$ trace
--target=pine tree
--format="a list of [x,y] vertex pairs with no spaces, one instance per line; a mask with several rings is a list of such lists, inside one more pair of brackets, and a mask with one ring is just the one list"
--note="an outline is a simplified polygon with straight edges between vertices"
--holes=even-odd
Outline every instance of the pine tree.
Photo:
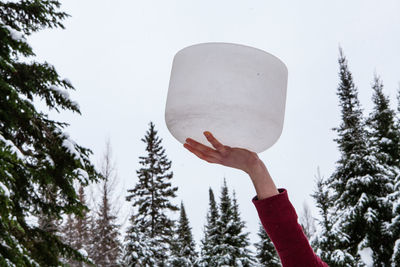
[[373,192],[373,202],[371,205],[370,213],[374,213],[373,219],[370,223],[368,232],[369,238],[368,246],[372,249],[373,253],[374,266],[389,266],[393,252],[393,247],[396,239],[392,235],[392,231],[388,230],[392,217],[392,211],[393,203],[390,197],[393,192],[394,184],[393,182],[400,172],[399,167],[400,158],[399,153],[400,130],[395,123],[395,113],[390,107],[389,98],[384,95],[382,82],[379,77],[375,74],[373,86],[374,93],[372,98],[374,107],[367,121],[369,130],[368,134],[369,148],[375,156],[377,160],[377,168],[379,165],[380,180],[376,182],[374,186],[380,191]]
[[374,228],[378,213],[378,199],[384,196],[386,190],[387,178],[383,173],[379,166],[377,157],[371,150],[367,141],[367,133],[360,105],[357,94],[357,88],[355,87],[351,73],[348,68],[347,61],[340,48],[339,64],[340,68],[339,76],[340,80],[338,89],[338,93],[342,116],[342,123],[336,130],[339,136],[335,140],[338,144],[339,149],[341,153],[341,157],[337,163],[336,171],[332,175],[329,180],[329,187],[335,191],[334,200],[338,219],[333,229],[345,233],[349,238],[343,239],[338,248],[345,252],[349,252],[354,258],[355,264],[363,265],[358,252],[364,248],[370,247],[374,244],[373,239],[369,234],[371,230],[378,231]]
[[217,225],[217,221],[219,220],[219,214],[217,204],[215,200],[214,194],[211,188],[209,188],[209,209],[207,215],[207,222],[204,228],[204,237],[201,241],[201,256],[199,260],[201,266],[216,266],[216,260],[217,254],[215,248],[220,245],[220,236],[219,229]]
[[125,244],[123,248],[123,266],[132,267],[151,267],[156,266],[156,259],[154,256],[154,251],[152,247],[151,239],[142,232],[140,230],[141,227],[135,223],[138,221],[136,220],[137,216],[133,214],[130,218],[130,225],[128,229],[125,238]]
[[[60,1],[42,1],[12,1],[0,2],[0,205],[0,265],[32,266],[36,264],[42,266],[55,266],[61,264],[60,259],[72,257],[78,260],[84,260],[83,256],[63,243],[55,232],[42,228],[43,224],[30,223],[28,219],[47,218],[51,220],[59,220],[63,214],[81,214],[85,207],[79,200],[73,186],[74,182],[85,185],[99,177],[89,159],[91,151],[75,143],[64,130],[67,124],[49,119],[46,113],[37,109],[33,99],[42,100],[51,111],[69,110],[80,114],[79,106],[68,97],[68,90],[74,89],[69,79],[62,79],[52,65],[35,61],[35,55],[26,38],[33,33],[46,28],[63,28],[62,22],[68,15],[60,10]],[[56,193],[56,199],[44,198],[44,192],[48,189]]]
[[[393,193],[388,196],[389,200],[393,203],[392,212],[392,218],[391,223],[387,226],[388,230],[392,233],[392,237],[395,242],[393,249],[393,254],[391,258],[392,262],[392,266],[400,266],[400,175],[397,175],[393,180],[394,187],[393,188]],[[400,129],[400,88],[399,88],[397,97],[398,103],[396,122],[396,126]],[[400,142],[396,145],[400,146]]]
[[230,234],[232,237],[232,244],[235,249],[235,264],[238,266],[252,266],[257,261],[249,248],[250,244],[249,236],[249,232],[244,232],[246,227],[245,222],[241,219],[235,191],[233,191],[232,202],[233,215],[232,218],[232,227],[230,230]]
[[216,262],[216,266],[221,266],[225,265],[232,266],[252,266],[254,259],[247,247],[249,244],[248,237],[248,233],[243,233],[244,224],[240,219],[236,200],[232,201],[227,188],[226,181],[224,178],[224,183],[221,189],[221,192],[219,208],[220,215],[217,221],[217,227],[219,235],[218,239],[221,240],[214,249]]
[[259,235],[260,241],[257,243],[255,243],[255,247],[257,248],[257,252],[256,256],[260,265],[261,266],[276,267],[280,267],[281,265],[280,260],[274,245],[265,230],[261,223],[259,225],[258,237]]
[[393,200],[392,217],[391,223],[388,225],[388,229],[391,234],[392,238],[393,241],[394,239],[393,249],[393,253],[391,257],[392,265],[393,266],[400,266],[400,180],[399,176],[397,176],[395,182],[394,192],[390,197],[391,200]]
[[[147,155],[140,157],[139,163],[143,166],[137,172],[139,180],[133,189],[128,190],[129,194],[126,199],[129,201],[133,200],[133,207],[137,209],[137,215],[132,223],[136,226],[144,238],[150,239],[151,246],[155,258],[159,266],[164,266],[169,256],[169,250],[173,232],[174,221],[166,216],[166,212],[173,211],[177,211],[178,207],[174,205],[170,202],[170,198],[176,197],[177,187],[172,187],[170,180],[172,179],[173,173],[168,171],[171,167],[171,162],[166,157],[164,148],[160,145],[162,140],[157,136],[157,132],[154,128],[154,124],[150,121],[150,127],[142,141],[146,143],[146,147]],[[127,249],[125,253],[131,253]]]
[[311,196],[315,199],[317,207],[322,218],[318,222],[320,230],[313,235],[310,239],[311,246],[316,249],[316,254],[331,267],[344,267],[342,266],[350,267],[352,266],[353,256],[346,252],[336,248],[341,239],[345,239],[348,237],[342,233],[338,229],[334,230],[333,227],[337,219],[334,215],[335,214],[335,210],[333,206],[332,194],[327,189],[326,183],[321,176],[318,168],[316,183],[317,188]]
[[181,202],[180,217],[175,233],[174,241],[172,247],[172,256],[169,262],[169,266],[184,267],[188,267],[195,266],[197,262],[198,254],[196,251],[195,245],[192,234],[191,229],[184,207],[183,202]]
[[119,239],[119,226],[117,223],[117,218],[116,214],[113,210],[112,201],[112,194],[116,182],[115,165],[112,161],[112,154],[110,142],[108,141],[106,145],[106,149],[102,161],[101,173],[104,178],[102,182],[101,194],[102,198],[95,221],[93,229],[90,235],[91,243],[91,253],[89,253],[90,257],[97,266],[117,266],[121,252],[121,246]]

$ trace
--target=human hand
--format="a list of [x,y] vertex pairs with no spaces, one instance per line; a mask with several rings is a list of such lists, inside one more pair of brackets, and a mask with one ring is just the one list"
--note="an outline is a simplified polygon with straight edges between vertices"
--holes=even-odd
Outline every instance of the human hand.
[[201,159],[202,159],[210,163],[214,163],[242,170],[249,174],[255,167],[259,163],[259,159],[257,153],[241,148],[234,148],[221,144],[210,132],[206,131],[203,133],[207,139],[215,149],[202,144],[190,138],[187,138],[184,147]]

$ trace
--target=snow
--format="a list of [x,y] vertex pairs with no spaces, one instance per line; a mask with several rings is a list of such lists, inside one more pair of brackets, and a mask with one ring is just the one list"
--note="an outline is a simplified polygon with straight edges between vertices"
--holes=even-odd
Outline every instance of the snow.
[[38,217],[34,216],[35,215],[27,214],[29,215],[25,217],[25,221],[27,224],[28,225],[33,228],[38,227],[39,227],[39,221]]
[[78,102],[74,101],[71,102],[73,106],[74,106],[78,109],[80,109],[80,106]]
[[372,267],[373,265],[373,260],[372,256],[373,252],[371,248],[369,247],[367,247],[360,250],[358,252],[361,257],[362,261],[366,264],[366,267]]
[[76,174],[81,176],[85,179],[89,179],[89,177],[88,173],[84,170],[80,168],[76,169],[74,171]]
[[85,249],[82,248],[77,251],[85,257],[88,257],[88,254]]
[[70,99],[69,96],[69,95],[68,91],[67,91],[56,86],[52,85],[51,87],[50,85],[50,90],[51,90],[62,96],[64,98],[68,100]]
[[62,144],[64,148],[65,147],[69,153],[77,157],[78,158],[79,158],[79,154],[77,150],[76,151],[74,143],[71,140],[67,139],[65,139]]
[[15,41],[21,42],[19,41],[25,42],[26,40],[23,34],[20,32],[14,29],[7,25],[3,25],[1,26],[5,28],[10,32],[11,38]]
[[400,239],[397,239],[393,248],[394,248],[394,252],[392,256],[392,267],[396,267],[395,264],[395,258],[398,254],[399,252],[400,254]]
[[382,138],[381,139],[381,143],[383,144],[390,145],[392,142],[393,141],[385,137],[384,137]]
[[75,147],[76,143],[72,140],[69,138],[69,134],[66,132],[62,133],[61,132],[61,136],[65,138],[63,141],[62,146],[67,149],[67,153],[68,152],[74,156],[74,158],[80,160],[81,165],[84,166],[84,163],[79,152],[77,151]]
[[50,165],[50,166],[54,167],[55,166],[54,162],[50,157],[49,155],[46,155],[46,160]]
[[6,146],[7,146],[11,149],[12,153],[15,153],[19,159],[24,160],[25,158],[21,151],[18,149],[12,141],[5,139],[0,133],[0,141],[4,142]]
[[72,86],[72,83],[71,83],[70,79],[66,78],[64,78],[63,81],[69,85]]
[[370,223],[373,223],[374,220],[376,220],[376,215],[374,211],[371,207],[368,207],[368,209],[365,215],[364,214],[364,218]]
[[6,197],[10,197],[10,193],[7,187],[1,182],[0,183],[0,187],[3,191],[3,193]]

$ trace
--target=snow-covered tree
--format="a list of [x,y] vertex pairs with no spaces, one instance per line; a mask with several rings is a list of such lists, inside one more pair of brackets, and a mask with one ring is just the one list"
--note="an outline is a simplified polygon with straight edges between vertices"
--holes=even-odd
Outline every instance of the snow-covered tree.
[[[99,177],[89,159],[91,151],[74,142],[65,131],[67,124],[50,119],[43,108],[38,109],[38,103],[32,100],[42,101],[49,110],[60,112],[64,110],[80,113],[78,104],[68,98],[68,91],[74,89],[70,81],[60,77],[54,66],[46,62],[41,62],[35,59],[35,55],[27,40],[31,34],[47,28],[63,28],[62,22],[68,15],[60,10],[60,1],[27,1],[0,1],[0,241],[0,265],[31,266],[55,266],[61,264],[60,259],[71,257],[83,260],[83,256],[64,244],[56,234],[45,230],[37,222],[39,217],[59,220],[63,214],[81,214],[85,206],[79,201],[73,182],[84,185]],[[56,193],[56,200],[43,197],[43,193],[49,188]]]
[[[392,262],[392,266],[400,266],[400,175],[397,175],[393,181],[394,186],[393,189],[393,193],[388,196],[389,200],[393,203],[392,212],[392,218],[391,222],[388,226],[388,229],[392,236],[392,239],[396,241],[393,246],[393,254],[391,258]],[[397,109],[396,124],[397,128],[400,129],[400,88],[399,88],[397,97],[398,103]],[[400,147],[400,141],[398,145]],[[400,166],[400,164],[397,165]]]
[[231,237],[232,245],[234,248],[235,265],[240,266],[253,266],[256,260],[252,252],[249,248],[250,244],[249,236],[249,232],[245,232],[246,227],[245,223],[240,216],[239,205],[238,205],[235,191],[233,191],[232,200],[232,223],[231,227],[228,232]]
[[235,197],[231,198],[229,195],[227,184],[225,179],[221,189],[221,193],[219,207],[219,216],[216,222],[218,235],[217,239],[220,240],[213,250],[216,266],[221,266],[225,265],[232,266],[252,266],[255,260],[248,247],[249,246],[248,233],[244,232],[245,223],[241,221]]
[[[167,216],[167,212],[173,212],[178,210],[179,208],[171,203],[171,198],[176,197],[177,187],[172,187],[171,182],[173,174],[170,170],[172,162],[167,159],[164,149],[161,144],[162,139],[157,136],[157,132],[154,128],[154,124],[150,122],[148,131],[142,141],[146,143],[147,156],[141,156],[139,163],[143,166],[137,171],[138,181],[133,189],[128,190],[129,195],[127,197],[127,201],[133,201],[132,205],[136,213],[135,220],[131,220],[132,226],[137,227],[143,238],[148,238],[156,261],[159,266],[164,266],[170,254],[170,248],[173,232],[174,221]],[[124,250],[127,253],[132,253],[133,251]]]
[[211,188],[209,188],[209,207],[207,215],[207,221],[204,227],[204,236],[201,242],[201,256],[199,261],[201,266],[216,266],[216,258],[217,254],[215,248],[220,245],[220,236],[219,229],[217,225],[217,222],[219,218],[218,206],[215,200],[214,194]]
[[89,237],[91,241],[89,254],[96,266],[116,266],[119,260],[122,248],[119,239],[119,226],[117,223],[117,215],[112,202],[113,200],[112,195],[115,189],[116,181],[115,165],[112,159],[112,154],[110,142],[107,141],[106,146],[101,165],[101,173],[104,179],[101,183],[101,199],[96,216],[93,215],[94,225]]
[[380,192],[373,192],[374,198],[373,208],[370,209],[370,213],[374,213],[374,219],[371,223],[368,231],[369,239],[368,246],[373,250],[373,255],[374,266],[389,266],[393,252],[393,247],[396,239],[394,238],[393,233],[390,229],[390,224],[392,217],[393,199],[391,198],[395,184],[393,183],[400,172],[399,166],[400,158],[399,154],[400,150],[399,144],[400,138],[400,132],[395,120],[395,111],[391,109],[389,99],[383,92],[383,84],[379,77],[375,74],[373,85],[373,95],[372,99],[374,104],[373,110],[367,119],[369,147],[371,153],[375,155],[381,176],[379,181],[374,185]]
[[[343,253],[348,252],[354,257],[354,264],[364,266],[360,259],[359,250],[366,248],[372,248],[376,243],[375,239],[379,236],[381,237],[382,230],[379,223],[380,219],[378,215],[381,209],[380,204],[380,200],[386,196],[388,188],[389,178],[384,167],[379,164],[379,155],[371,147],[368,141],[368,134],[362,114],[362,110],[357,96],[358,92],[353,81],[352,75],[348,68],[347,61],[341,49],[340,50],[339,63],[340,71],[339,73],[340,81],[338,89],[338,93],[341,110],[342,123],[336,130],[339,136],[334,140],[337,142],[341,156],[337,163],[336,169],[328,181],[329,188],[333,189],[334,194],[333,196],[336,215],[338,219],[333,226],[333,230],[345,233],[348,238],[342,239],[338,247]],[[374,251],[374,254],[379,253],[379,251]]]
[[123,266],[132,267],[151,267],[156,266],[157,262],[156,258],[154,256],[154,251],[152,247],[152,240],[144,233],[140,231],[140,228],[136,220],[137,216],[133,214],[130,218],[130,225],[126,232],[125,241],[126,242],[123,248]]
[[240,217],[239,206],[238,206],[235,194],[234,193],[232,199],[229,195],[227,184],[225,178],[221,190],[220,203],[218,208],[217,206],[212,189],[209,189],[209,210],[207,214],[207,222],[204,229],[204,237],[202,241],[200,262],[200,266],[222,266],[226,265],[231,266],[253,266],[256,261],[249,248],[250,243],[247,232],[244,232],[245,224]]
[[198,260],[198,254],[196,251],[196,247],[191,230],[184,206],[181,201],[180,217],[176,227],[173,242],[171,248],[172,255],[169,261],[169,266],[184,267],[188,267],[195,266]]
[[256,255],[258,262],[260,266],[276,267],[280,267],[281,263],[275,247],[261,223],[259,223],[259,228],[258,235],[260,239],[260,241],[259,242],[254,244],[257,250],[257,254]]
[[316,188],[314,192],[311,196],[315,199],[317,208],[318,207],[321,218],[318,222],[318,230],[309,238],[311,245],[315,250],[317,255],[331,267],[349,267],[353,266],[353,256],[347,252],[340,249],[336,249],[340,240],[348,237],[336,229],[334,231],[333,226],[337,219],[334,215],[335,215],[331,193],[327,189],[326,183],[321,176],[318,168],[316,179]]

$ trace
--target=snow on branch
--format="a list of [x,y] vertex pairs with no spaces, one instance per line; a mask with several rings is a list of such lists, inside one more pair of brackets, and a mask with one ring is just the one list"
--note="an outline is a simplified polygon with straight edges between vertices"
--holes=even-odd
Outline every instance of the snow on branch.
[[14,41],[21,42],[26,42],[26,38],[24,37],[23,33],[20,32],[7,25],[0,24],[1,26],[9,31],[11,37]]
[[20,160],[24,160],[25,158],[25,156],[23,154],[15,144],[11,141],[6,139],[0,134],[0,141],[4,142],[7,147],[9,147],[13,154],[16,154],[17,156]]

